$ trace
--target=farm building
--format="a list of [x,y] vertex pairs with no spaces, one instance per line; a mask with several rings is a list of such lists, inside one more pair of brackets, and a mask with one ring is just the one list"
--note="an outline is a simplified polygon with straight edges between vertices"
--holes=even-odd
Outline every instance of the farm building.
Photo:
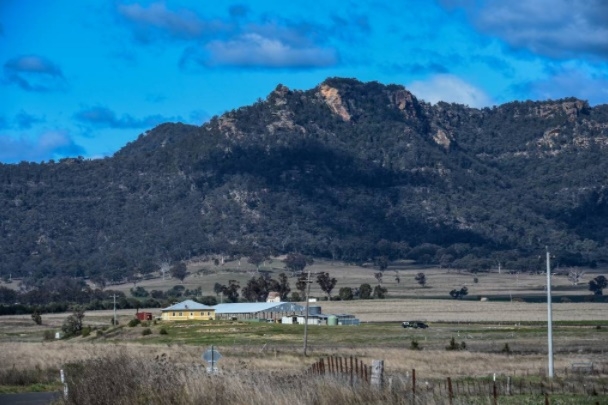
[[137,312],[136,315],[135,315],[138,320],[143,321],[151,321],[153,318],[153,314],[150,312]]
[[170,321],[177,320],[211,320],[215,319],[215,308],[189,300],[187,300],[162,309],[162,320],[166,320]]
[[219,304],[214,306],[217,319],[229,319],[248,320],[263,319],[276,321],[281,319],[285,316],[289,316],[298,314],[300,315],[304,313],[305,309],[303,306],[293,303],[287,302],[267,302],[265,303],[233,303]]
[[[315,314],[309,311],[308,325],[327,325],[331,326],[342,325],[360,325],[360,320],[353,315],[345,314],[332,315],[319,313]],[[306,324],[306,319],[304,315],[295,315],[293,316],[287,316],[282,318],[282,323],[287,324]]]
[[281,302],[281,298],[280,293],[276,292],[270,292],[268,295],[266,302]]

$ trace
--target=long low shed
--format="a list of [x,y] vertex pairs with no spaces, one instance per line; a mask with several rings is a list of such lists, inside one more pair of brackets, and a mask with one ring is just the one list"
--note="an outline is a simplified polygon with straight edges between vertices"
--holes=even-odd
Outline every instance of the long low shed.
[[214,306],[216,319],[241,319],[245,320],[262,319],[277,321],[288,315],[303,315],[306,308],[298,304],[287,302],[267,302],[265,303],[233,303],[219,304]]

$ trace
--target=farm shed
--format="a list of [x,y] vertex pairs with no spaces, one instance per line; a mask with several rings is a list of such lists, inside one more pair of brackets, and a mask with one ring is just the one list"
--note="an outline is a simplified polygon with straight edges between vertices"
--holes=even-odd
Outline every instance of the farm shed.
[[215,310],[213,307],[198,303],[191,300],[187,300],[162,309],[162,320],[166,320],[170,321],[177,320],[211,320],[215,319]]
[[294,303],[284,302],[275,302],[267,303],[233,303],[219,304],[214,306],[217,319],[228,319],[249,320],[260,319],[279,320],[288,315],[303,314],[306,309],[302,306]]
[[153,314],[150,312],[137,312],[136,314],[136,318],[141,321],[151,321],[153,318]]
[[[334,325],[360,325],[360,320],[353,315],[345,314],[332,315],[324,314],[312,314],[309,310],[308,325],[333,325],[329,318],[334,318]],[[292,316],[287,316],[282,318],[282,323],[289,324],[306,324],[305,315],[294,315]]]
[[[295,315],[291,316],[286,316],[282,317],[281,323],[286,324],[302,324],[302,325],[306,323],[306,319],[304,315]],[[309,315],[308,320],[308,325],[322,325],[326,324],[327,320],[326,319],[327,317],[323,315]]]

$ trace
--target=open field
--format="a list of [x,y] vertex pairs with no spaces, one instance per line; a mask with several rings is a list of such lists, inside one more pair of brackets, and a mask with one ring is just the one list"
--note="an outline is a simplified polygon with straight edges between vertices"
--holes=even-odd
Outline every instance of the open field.
[[[491,272],[472,274],[468,272],[442,268],[417,266],[405,261],[393,262],[383,273],[382,285],[387,288],[389,298],[449,298],[449,291],[466,286],[469,291],[469,299],[477,299],[483,297],[490,299],[508,301],[514,298],[523,298],[529,300],[542,300],[545,294],[546,274],[515,273],[510,275],[507,269],[502,269],[501,274],[495,268]],[[136,284],[150,290],[166,290],[176,285],[182,285],[188,289],[202,288],[203,295],[215,295],[213,288],[215,283],[225,284],[232,279],[239,281],[243,287],[251,277],[257,274],[255,267],[244,260],[232,261],[218,266],[210,262],[197,262],[188,266],[189,272],[183,283],[166,275],[166,280],[159,277],[141,281]],[[338,281],[332,293],[335,297],[341,287],[358,287],[365,282],[373,286],[379,284],[374,274],[380,271],[370,265],[365,267],[319,259],[305,269],[314,273],[327,272]],[[573,285],[566,277],[566,268],[552,276],[552,288],[554,301],[558,302],[563,297],[576,297],[591,296],[587,282],[598,275],[608,273],[603,269],[588,269],[577,285]],[[297,277],[285,269],[281,257],[276,257],[260,267],[260,271],[267,272],[275,279],[281,271],[287,273],[293,293]],[[129,290],[135,285],[128,283],[111,285],[106,288],[125,292],[129,296]],[[415,282],[414,276],[423,271],[427,279],[427,286],[423,288]],[[317,284],[313,282],[310,295],[323,298],[326,294],[320,290]],[[7,285],[17,289],[18,282]]]
[[[309,351],[313,358],[329,354],[351,355],[366,359],[381,358],[387,360],[387,369],[402,371],[415,368],[434,376],[442,371],[457,375],[471,374],[474,369],[481,374],[500,371],[536,373],[545,365],[546,327],[544,322],[532,318],[543,315],[541,304],[438,301],[410,300],[374,300],[370,301],[323,302],[325,312],[350,311],[367,321],[359,326],[309,326]],[[151,356],[176,351],[180,356],[189,353],[190,361],[200,355],[202,349],[211,345],[218,346],[226,356],[226,365],[237,359],[249,369],[259,367],[274,369],[265,362],[276,363],[276,369],[299,369],[310,360],[300,356],[303,339],[303,326],[244,322],[161,322],[150,326],[152,335],[142,336],[142,326],[131,328],[124,326],[133,316],[134,310],[118,310],[121,328],[108,328],[112,311],[91,311],[86,313],[85,324],[97,328],[105,328],[104,336],[97,337],[95,329],[88,338],[76,338],[65,341],[41,342],[44,330],[58,331],[67,314],[43,315],[43,326],[35,325],[28,316],[0,316],[0,365],[49,366],[57,367],[62,363],[94,357],[109,350],[126,350]],[[556,355],[556,368],[566,368],[573,362],[590,361],[608,365],[608,319],[600,304],[556,304],[554,331],[554,348]],[[424,330],[403,329],[399,322],[407,317],[428,320],[431,328]],[[459,343],[466,342],[466,351],[446,352],[445,348],[452,337]],[[412,340],[418,341],[422,351],[409,350]],[[510,318],[509,314],[527,313],[529,318]],[[513,353],[510,357],[501,353],[507,343]],[[442,315],[440,303],[449,308],[448,316]],[[496,304],[494,311],[486,312],[485,304]],[[161,326],[168,331],[167,335],[159,335]],[[512,305],[516,306],[510,311],[499,310]],[[584,313],[594,314],[586,318],[582,317]],[[407,311],[408,305],[416,311]],[[438,360],[435,365],[429,359]],[[560,306],[570,309],[562,311]]]
[[[299,376],[316,359],[327,356],[353,356],[369,364],[375,359],[384,359],[386,374],[404,379],[415,368],[421,382],[444,380],[447,376],[457,380],[486,379],[493,374],[538,380],[546,373],[546,306],[543,302],[545,275],[484,273],[476,275],[478,282],[473,283],[473,275],[436,268],[421,269],[404,263],[384,271],[383,284],[389,291],[389,298],[384,300],[320,301],[314,304],[322,307],[323,313],[348,313],[356,315],[363,323],[359,326],[309,326],[308,357],[302,356],[303,326],[244,322],[159,323],[149,325],[153,334],[142,336],[142,326],[126,327],[136,310],[118,310],[120,327],[109,327],[113,311],[88,311],[84,323],[94,329],[90,336],[57,341],[43,341],[44,331],[58,331],[68,314],[42,314],[43,325],[35,325],[29,315],[0,316],[0,375],[11,370],[40,370],[54,374],[68,363],[94,361],[111,356],[132,359],[143,364],[164,361],[187,370],[199,370],[205,365],[199,356],[212,344],[224,355],[220,363],[221,372],[247,386],[248,379],[264,375],[284,375]],[[600,375],[583,377],[601,384],[608,382],[608,308],[605,302],[561,302],[560,297],[590,296],[585,283],[596,274],[589,273],[579,286],[572,286],[564,276],[553,276],[553,308],[555,364],[556,375],[562,382],[574,363],[592,363]],[[256,272],[250,265],[232,263],[221,266],[207,264],[190,266],[191,275],[185,279],[184,286],[190,289],[202,287],[204,295],[211,295],[214,282],[226,283],[230,279],[240,280],[242,285]],[[358,287],[361,283],[377,284],[376,269],[319,261],[310,267],[313,272],[326,271],[338,279],[334,294],[343,286]],[[180,283],[176,280],[163,280],[158,278],[138,283],[148,289],[167,289]],[[402,329],[400,321],[414,319],[427,321],[431,326],[424,330]],[[452,300],[447,292],[464,285],[469,288],[468,300]],[[422,288],[414,282],[414,275],[422,270],[427,274],[428,288]],[[276,260],[264,269],[274,276],[283,271],[281,262]],[[464,343],[465,350],[445,351],[452,337],[459,347]],[[128,292],[132,284],[107,287]],[[314,283],[312,295],[324,297]],[[296,396],[281,403],[302,403]],[[418,343],[420,350],[411,350],[412,341]],[[147,309],[158,316],[160,309]],[[397,271],[401,280],[398,284],[394,278]],[[161,327],[167,331],[166,335],[159,334]],[[289,277],[294,290],[295,278]],[[4,387],[10,391],[18,388]],[[270,395],[260,393],[260,398]]]

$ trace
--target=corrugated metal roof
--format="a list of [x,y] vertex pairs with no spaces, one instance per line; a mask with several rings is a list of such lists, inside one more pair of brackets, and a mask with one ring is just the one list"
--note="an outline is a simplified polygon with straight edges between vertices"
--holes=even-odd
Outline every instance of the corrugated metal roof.
[[183,310],[213,310],[216,308],[198,303],[192,300],[185,300],[185,301],[178,303],[166,308],[162,309],[162,311]]
[[245,313],[270,312],[296,312],[303,311],[306,309],[298,304],[287,302],[265,302],[263,303],[233,303],[219,304],[215,306],[216,314],[238,314]]

